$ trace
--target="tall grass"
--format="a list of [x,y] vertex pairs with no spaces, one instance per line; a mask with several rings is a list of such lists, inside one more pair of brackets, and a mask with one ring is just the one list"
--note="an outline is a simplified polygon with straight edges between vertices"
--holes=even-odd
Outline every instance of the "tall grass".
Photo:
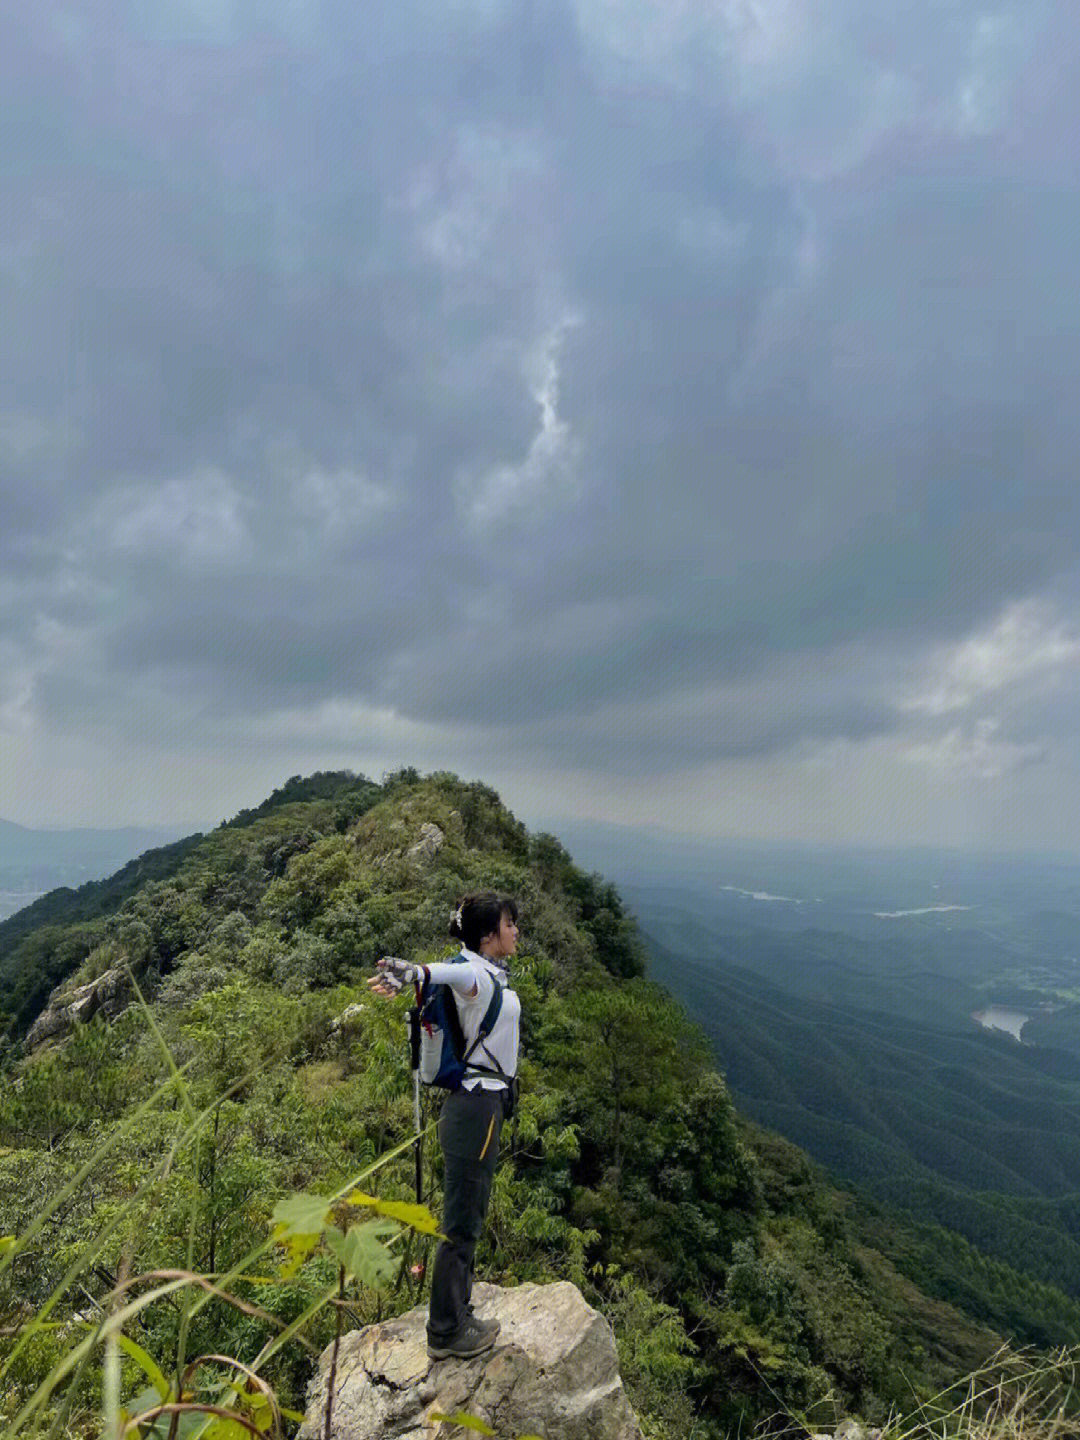
[[[82,1314],[83,1282],[119,1234],[132,1235],[160,1185],[185,1153],[194,1152],[220,1104],[254,1077],[246,1076],[204,1108],[196,1108],[190,1087],[131,976],[138,1003],[166,1063],[167,1077],[96,1149],[16,1236],[0,1237],[0,1283],[41,1236],[50,1220],[165,1101],[179,1104],[180,1120],[175,1135],[127,1200],[77,1252],[37,1312],[11,1327],[0,1342],[0,1428],[5,1440],[116,1440],[137,1435],[162,1440],[236,1440],[245,1435],[281,1437],[304,1417],[282,1406],[262,1371],[286,1346],[300,1345],[315,1353],[306,1333],[328,1310],[343,1314],[347,1285],[379,1290],[404,1269],[394,1249],[408,1232],[436,1234],[436,1223],[425,1207],[382,1201],[358,1188],[421,1141],[416,1134],[341,1181],[328,1196],[295,1195],[277,1204],[269,1232],[222,1274],[197,1274],[193,1264],[198,1195],[193,1191],[188,1228],[187,1266],[130,1274],[130,1245],[123,1246],[113,1287],[100,1301],[93,1320]],[[214,1301],[260,1321],[271,1333],[253,1358],[211,1353],[188,1357],[192,1322]],[[302,1313],[288,1323],[237,1291],[280,1284],[316,1253],[337,1261],[337,1277],[331,1286],[320,1285]],[[180,1307],[174,1353],[153,1356],[140,1341],[142,1324],[162,1303]],[[39,1376],[33,1368],[34,1346],[50,1339],[50,1361]],[[134,1374],[146,1382],[138,1393],[124,1397],[124,1380]],[[83,1399],[90,1390],[102,1397],[95,1411],[88,1410]],[[255,1274],[270,1261],[271,1275]],[[289,1257],[279,1264],[282,1246]]]
[[955,1385],[919,1405],[907,1416],[891,1421],[883,1440],[1072,1440],[1080,1435],[1080,1344],[1043,1354],[1029,1350],[1014,1351],[1006,1347],[960,1385]]

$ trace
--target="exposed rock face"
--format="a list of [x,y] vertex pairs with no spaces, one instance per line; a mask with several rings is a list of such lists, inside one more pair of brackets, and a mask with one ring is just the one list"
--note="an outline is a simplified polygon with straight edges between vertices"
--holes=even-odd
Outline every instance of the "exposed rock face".
[[[499,1318],[502,1327],[493,1350],[471,1360],[430,1360],[426,1354],[425,1309],[346,1335],[339,1346],[331,1425],[332,1440],[446,1440],[469,1433],[448,1422],[434,1423],[431,1415],[466,1413],[494,1429],[500,1440],[525,1435],[543,1436],[543,1440],[642,1440],[642,1434],[621,1384],[612,1329],[571,1283],[528,1285],[507,1289],[477,1283],[473,1297],[478,1315]],[[310,1390],[307,1418],[296,1440],[322,1440],[332,1348],[326,1348]]]
[[[856,1421],[852,1419],[846,1419],[839,1424],[834,1433],[833,1440],[867,1440],[868,1432]],[[880,1431],[876,1433],[880,1436]]]
[[444,844],[445,837],[439,827],[432,823],[426,822],[420,826],[420,839],[406,851],[406,859],[422,865],[430,864]]
[[343,1011],[330,1022],[330,1033],[336,1034],[353,1030],[360,1024],[360,1019],[364,1012],[365,1006],[363,1002],[355,1002],[346,1007]]
[[106,971],[94,981],[73,990],[65,990],[63,985],[51,993],[47,1007],[37,1018],[26,1037],[26,1049],[32,1049],[47,1039],[67,1032],[77,1023],[84,1023],[100,1010],[114,1015],[126,993],[126,975],[118,967]]
[[863,1425],[853,1419],[844,1419],[837,1427],[833,1434],[824,1433],[811,1435],[811,1440],[881,1440],[882,1432],[879,1428],[866,1429]]
[[882,1432],[880,1428],[867,1429],[857,1421],[853,1419],[844,1419],[836,1428],[831,1440],[881,1440]]

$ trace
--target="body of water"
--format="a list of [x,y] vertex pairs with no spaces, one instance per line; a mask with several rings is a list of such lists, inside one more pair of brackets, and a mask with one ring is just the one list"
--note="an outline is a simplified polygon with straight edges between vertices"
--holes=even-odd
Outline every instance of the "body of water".
[[1005,1031],[1013,1036],[1017,1041],[1022,1041],[1022,1026],[1029,1020],[1030,1016],[1019,1011],[1003,1007],[993,1006],[975,1013],[972,1018],[985,1028],[991,1030]]
[[886,918],[890,919],[941,913],[972,910],[973,906],[968,905],[954,904],[936,904],[929,906],[885,912],[874,912],[875,918]]

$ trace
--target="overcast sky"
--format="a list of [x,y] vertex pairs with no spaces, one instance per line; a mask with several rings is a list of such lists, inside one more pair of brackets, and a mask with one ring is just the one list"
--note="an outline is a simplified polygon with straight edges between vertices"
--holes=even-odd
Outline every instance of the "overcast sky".
[[215,824],[295,773],[344,765],[375,776],[405,763],[486,779],[529,824],[584,817],[715,834],[1080,849],[1080,283],[1080,10],[1069,0],[150,0],[39,0],[0,11],[0,814],[27,825]]

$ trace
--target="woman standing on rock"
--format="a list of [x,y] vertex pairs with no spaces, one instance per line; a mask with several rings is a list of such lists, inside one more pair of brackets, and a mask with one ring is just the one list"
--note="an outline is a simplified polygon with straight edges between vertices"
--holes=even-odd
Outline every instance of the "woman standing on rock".
[[[467,1064],[461,1086],[446,1095],[438,1123],[438,1136],[444,1159],[443,1239],[434,1260],[427,1329],[429,1355],[434,1359],[477,1356],[493,1346],[500,1322],[475,1317],[471,1303],[473,1258],[488,1207],[497,1158],[501,1124],[512,1107],[513,1081],[517,1071],[520,1001],[509,987],[508,962],[518,948],[517,905],[512,899],[485,892],[466,895],[451,917],[450,936],[463,942],[461,954],[455,961],[421,965],[385,956],[368,984],[375,995],[393,997],[414,983],[449,986],[449,1003],[457,1007]],[[489,1034],[479,1035],[497,986],[503,998]]]

